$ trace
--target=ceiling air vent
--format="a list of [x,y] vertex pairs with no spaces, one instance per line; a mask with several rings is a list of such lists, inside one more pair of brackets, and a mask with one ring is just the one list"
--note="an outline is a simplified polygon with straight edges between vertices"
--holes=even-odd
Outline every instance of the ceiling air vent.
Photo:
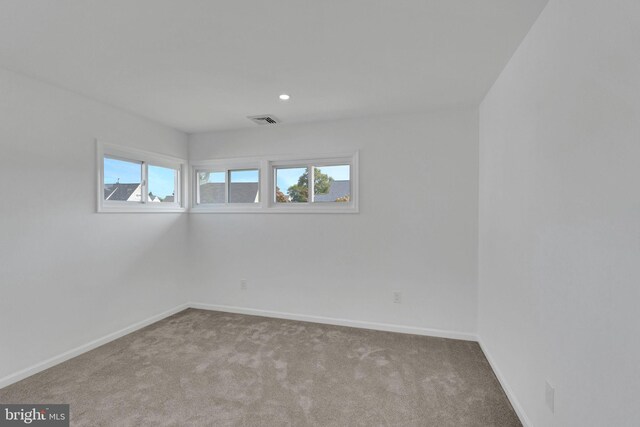
[[280,120],[275,117],[276,116],[270,115],[259,115],[255,116],[248,116],[247,118],[259,125],[271,125],[280,123]]

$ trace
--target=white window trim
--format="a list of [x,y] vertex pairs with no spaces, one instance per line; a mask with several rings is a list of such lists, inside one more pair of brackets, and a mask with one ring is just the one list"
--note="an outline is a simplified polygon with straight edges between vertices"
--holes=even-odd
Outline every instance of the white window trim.
[[[312,155],[301,156],[289,155],[207,160],[192,162],[190,168],[191,198],[192,202],[190,212],[195,213],[284,213],[288,214],[297,213],[307,214],[342,213],[359,213],[359,176],[358,165],[359,155],[357,151],[344,154]],[[349,202],[341,203],[306,203],[276,204],[273,196],[275,193],[274,168],[284,166],[299,166],[304,167],[329,165],[332,164],[348,164],[350,168],[351,198]],[[226,203],[201,205],[197,205],[197,193],[198,189],[197,176],[197,171],[204,169],[222,171],[241,169],[258,169],[260,173],[260,202],[243,204],[239,203]],[[228,186],[228,172],[226,178]]]
[[[186,160],[175,157],[117,145],[96,141],[97,177],[97,212],[102,213],[181,213],[187,211],[188,201],[187,180],[184,178],[188,169]],[[104,200],[104,156],[128,161],[139,162],[143,165],[142,170],[142,188],[143,202],[135,202],[113,201]],[[179,171],[176,184],[176,203],[157,203],[145,202],[147,195],[147,165],[171,168]]]

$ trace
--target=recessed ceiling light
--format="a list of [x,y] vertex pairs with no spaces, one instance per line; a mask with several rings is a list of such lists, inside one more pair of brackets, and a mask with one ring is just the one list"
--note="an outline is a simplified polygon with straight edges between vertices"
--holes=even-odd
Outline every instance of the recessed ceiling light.
[[290,99],[290,96],[287,94],[281,94],[280,96],[279,94],[279,99],[285,101]]

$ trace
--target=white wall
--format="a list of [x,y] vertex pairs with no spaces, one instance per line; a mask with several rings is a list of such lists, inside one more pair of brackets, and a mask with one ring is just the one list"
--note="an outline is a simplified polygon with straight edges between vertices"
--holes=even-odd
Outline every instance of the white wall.
[[[640,198],[640,3],[636,0],[551,0],[551,1],[480,107],[480,189],[479,336],[533,426],[637,426],[640,421]],[[555,416],[545,406],[545,378],[557,388]]]
[[187,215],[171,214],[96,214],[95,138],[187,158],[186,135],[43,83],[0,70],[0,262],[0,379],[35,364],[173,307],[188,300],[181,276],[184,270],[182,255],[185,246]]
[[[476,325],[478,124],[477,108],[431,114],[372,118],[243,130],[189,136],[190,160],[276,154],[298,154],[304,157],[310,154],[360,150],[360,214],[214,214],[190,216],[190,237],[194,291],[192,300],[197,302],[334,318],[401,325],[474,334]],[[391,294],[395,290],[403,291],[403,303],[394,305]],[[248,280],[248,291],[240,291],[240,279]]]

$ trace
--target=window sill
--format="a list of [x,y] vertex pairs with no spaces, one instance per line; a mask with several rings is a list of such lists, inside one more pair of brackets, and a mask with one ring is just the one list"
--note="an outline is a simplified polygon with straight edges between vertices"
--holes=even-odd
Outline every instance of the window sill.
[[130,207],[124,206],[103,206],[98,209],[97,213],[186,213],[187,209],[180,207],[175,206],[167,207],[154,207],[134,206]]
[[236,206],[222,205],[217,207],[207,206],[198,206],[192,207],[189,211],[189,213],[259,213],[263,211],[263,209],[260,205],[254,206],[253,205],[247,206]]
[[339,207],[333,208],[325,207],[292,206],[288,207],[270,207],[266,208],[262,207],[229,207],[213,208],[195,207],[188,211],[189,213],[198,214],[208,214],[212,213],[217,214],[245,213],[258,214],[355,214],[359,213],[359,209],[356,207]]

